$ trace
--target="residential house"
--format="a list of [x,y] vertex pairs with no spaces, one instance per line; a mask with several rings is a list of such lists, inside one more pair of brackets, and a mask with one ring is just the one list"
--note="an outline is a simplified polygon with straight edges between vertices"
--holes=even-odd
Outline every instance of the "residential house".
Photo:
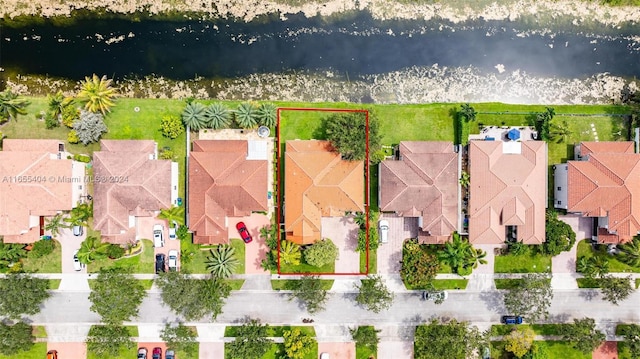
[[418,237],[419,242],[431,244],[443,243],[450,239],[452,232],[460,230],[459,169],[460,163],[458,153],[454,152],[454,146],[449,142],[424,142],[402,141],[398,146],[398,159],[382,161],[379,166],[379,207],[382,212],[393,212],[400,217],[417,217],[419,226]]
[[44,234],[45,218],[70,210],[76,206],[86,192],[84,164],[67,158],[69,154],[65,151],[63,142],[56,140],[26,139],[4,139],[3,144],[3,151],[0,151],[0,236],[4,236],[4,243],[34,243]]
[[101,232],[103,242],[118,244],[124,244],[133,243],[140,239],[138,223],[142,218],[154,218],[161,209],[169,208],[177,203],[178,191],[178,164],[169,160],[158,160],[157,155],[157,144],[151,140],[100,140],[101,150],[94,153],[93,163],[94,175],[93,181],[94,189],[94,229]]
[[545,241],[545,212],[547,200],[547,145],[544,141],[520,140],[519,136],[508,137],[502,136],[492,136],[491,140],[473,140],[469,142],[470,194],[468,209],[469,219],[469,240],[475,244],[498,244],[508,241],[517,241],[527,244],[540,244]]
[[555,164],[554,169],[554,207],[594,219],[594,239],[601,243],[614,244],[627,242],[640,232],[640,154],[634,152],[634,142],[583,142],[575,147],[575,159],[564,164]]
[[250,216],[252,212],[267,211],[268,183],[268,152],[265,147],[267,141],[243,140],[198,140],[193,142],[193,148],[189,155],[189,227],[194,235],[194,243],[203,244],[222,244],[229,243],[229,227],[231,222],[236,222],[230,218]]
[[328,141],[310,140],[295,140],[286,142],[284,170],[284,194],[285,218],[284,225],[287,239],[298,244],[311,244],[321,239],[321,217],[343,217],[347,211],[355,212],[364,212],[364,161],[351,161],[343,160],[337,151],[331,145]]

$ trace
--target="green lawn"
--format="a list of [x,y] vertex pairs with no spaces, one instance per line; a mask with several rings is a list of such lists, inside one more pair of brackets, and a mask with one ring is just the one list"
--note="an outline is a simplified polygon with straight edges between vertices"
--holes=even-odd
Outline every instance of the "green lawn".
[[[569,343],[562,341],[536,341],[537,345],[548,354],[548,359],[591,359],[592,357],[591,353],[585,354],[573,348]],[[490,342],[492,347],[491,354],[492,359],[501,359],[514,358],[511,354],[504,349],[505,342],[499,341]]]
[[465,290],[468,283],[468,279],[437,279],[432,281],[434,289],[439,290]]
[[358,345],[356,342],[356,359],[364,359],[375,358],[377,355],[377,351],[369,349],[368,347],[363,345]]
[[[377,273],[377,250],[373,251],[369,249],[369,269],[368,274],[373,274]],[[366,263],[366,256],[364,252],[360,252],[360,257],[359,255],[360,263],[360,273],[365,273],[367,272]]]
[[93,273],[97,272],[102,268],[128,268],[132,270],[132,273],[154,273],[154,260],[155,262],[153,244],[150,240],[142,239],[143,251],[140,253],[131,257],[114,260],[107,258],[97,260],[91,263],[87,266],[88,272]]
[[[517,327],[521,328],[526,327],[530,327],[534,331],[536,335],[546,335],[544,336],[560,335],[560,329],[569,324],[533,324],[531,325],[527,324],[522,325],[518,325]],[[492,325],[490,332],[492,336],[500,336],[509,334],[516,326],[515,325]]]
[[150,290],[152,287],[153,283],[153,279],[143,279],[141,280],[138,281],[144,286],[142,287],[146,290]]
[[513,289],[518,287],[522,284],[523,280],[521,279],[494,279],[495,285],[496,285],[496,289]]
[[52,290],[56,290],[59,288],[61,281],[61,279],[49,279],[49,289]]
[[635,281],[635,286],[637,290],[640,286],[640,278],[636,278]]
[[300,273],[335,273],[335,262],[330,263],[320,267],[313,266],[306,263],[304,263],[304,255],[300,264],[296,265],[286,264],[280,261],[280,272],[289,274]]
[[585,239],[578,243],[577,254],[577,258],[584,257],[582,256],[589,258],[594,256],[598,256],[606,259],[609,263],[609,271],[613,273],[622,273],[626,272],[633,273],[631,272],[640,273],[640,267],[632,267],[628,265],[617,260],[616,256],[606,253],[606,245],[600,245],[597,251],[592,250],[592,247],[589,241]]
[[601,283],[602,279],[594,278],[577,278],[576,280],[579,288],[600,288],[601,286],[600,281]]
[[[283,279],[279,280],[271,280],[272,289],[275,290],[288,290],[288,289],[287,285],[295,282],[297,280],[292,280]],[[334,282],[334,280],[322,280],[321,278],[322,289],[326,290],[330,290]]]
[[[182,260],[181,267],[183,271],[195,274],[207,274],[209,273],[206,268],[206,261],[209,253],[209,249],[215,249],[217,246],[205,245],[198,245],[186,241],[182,241],[181,244]],[[238,265],[233,274],[245,274],[245,243],[240,239],[231,238],[231,245],[235,250],[235,255],[238,260]],[[189,256],[189,260],[184,260],[185,256]]]
[[240,290],[242,287],[245,281],[244,279],[229,279],[225,281],[231,288],[231,290]]
[[[282,337],[284,331],[296,328],[301,330],[301,332],[315,338],[315,331],[313,326],[270,326],[267,330],[267,337]],[[261,359],[275,359],[284,358],[284,344],[272,344],[270,349]],[[311,352],[304,356],[303,359],[317,359],[318,357],[317,342],[315,342],[311,351]],[[225,329],[225,337],[234,337],[236,334],[236,326],[227,326]]]
[[53,252],[45,256],[38,258],[33,257],[31,252],[29,252],[28,256],[22,260],[24,272],[45,273],[62,273],[61,252],[61,246],[58,241],[54,240],[55,244],[55,248]]
[[495,256],[495,262],[494,269],[495,273],[543,273],[551,271],[551,256],[540,254],[533,254],[532,251],[528,251],[531,253],[519,256],[515,256],[510,254],[504,255],[499,255]]
[[34,344],[32,348],[28,351],[23,351],[16,354],[8,356],[0,354],[0,359],[41,359],[46,358],[47,348],[47,343],[39,342]]

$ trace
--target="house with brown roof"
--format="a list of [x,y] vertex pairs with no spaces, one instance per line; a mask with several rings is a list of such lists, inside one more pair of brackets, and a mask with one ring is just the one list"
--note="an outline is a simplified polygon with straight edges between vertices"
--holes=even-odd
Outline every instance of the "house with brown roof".
[[286,142],[284,170],[284,181],[285,231],[287,239],[297,244],[311,244],[321,239],[321,217],[343,217],[347,211],[355,212],[364,210],[364,161],[347,161],[342,159],[328,141],[312,140],[295,140]]
[[542,244],[545,240],[545,212],[547,200],[547,146],[545,142],[528,140],[516,141],[507,139],[502,141],[488,140],[474,140],[469,142],[469,156],[470,178],[469,191],[470,195],[468,208],[469,222],[469,239],[472,244],[499,244],[508,241],[517,241],[527,244]]
[[598,242],[613,244],[629,242],[635,235],[640,234],[640,154],[636,153],[633,141],[626,142],[583,142],[575,146],[575,159],[564,164],[558,164],[554,166],[554,206],[583,216],[593,218],[598,230],[592,235]]
[[178,164],[168,160],[158,160],[157,155],[157,144],[151,140],[100,140],[101,150],[94,153],[93,165],[94,171],[94,228],[101,232],[103,242],[118,244],[133,243],[139,239],[137,224],[140,217],[155,217],[161,209],[168,208],[177,203],[178,191]]
[[382,212],[392,212],[401,217],[418,217],[418,240],[422,243],[435,244],[447,242],[454,231],[459,231],[460,221],[459,167],[460,163],[458,153],[454,152],[454,146],[449,142],[403,141],[398,146],[398,155],[397,159],[382,161],[379,166],[379,207]]
[[193,142],[193,148],[189,155],[189,215],[189,227],[194,235],[194,243],[203,244],[224,244],[229,243],[229,227],[231,222],[230,218],[250,216],[252,212],[268,211],[268,168],[267,151],[260,151],[258,145],[267,141],[229,140],[198,140]]
[[86,192],[84,164],[66,158],[69,154],[65,151],[63,142],[56,140],[24,139],[4,139],[3,144],[3,149],[0,153],[0,233],[6,243],[32,243],[38,240],[44,233],[45,218],[70,210],[76,206]]

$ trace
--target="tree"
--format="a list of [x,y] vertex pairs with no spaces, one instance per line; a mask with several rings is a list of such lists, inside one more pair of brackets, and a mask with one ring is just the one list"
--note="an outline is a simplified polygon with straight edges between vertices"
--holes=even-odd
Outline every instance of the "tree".
[[530,351],[535,337],[535,332],[529,327],[517,327],[504,337],[505,343],[506,341],[505,349],[510,352],[514,354],[516,357],[520,358]]
[[121,325],[123,321],[128,321],[132,318],[138,316],[138,309],[146,294],[144,288],[140,283],[131,273],[119,268],[101,269],[96,280],[94,281],[89,298],[92,304],[90,309],[99,314],[102,318],[102,322],[115,325]]
[[606,338],[605,334],[595,328],[595,320],[591,318],[583,318],[581,319],[574,319],[574,323],[562,326],[560,326],[560,335],[562,335],[564,341],[571,343],[574,348],[586,354],[592,353]]
[[102,135],[107,132],[107,127],[103,120],[103,116],[101,114],[85,111],[81,111],[79,119],[73,123],[73,130],[76,132],[80,142],[82,142],[85,146],[90,143],[99,141]]
[[627,348],[631,358],[640,358],[640,325],[634,324],[629,324],[622,327],[620,334],[625,337],[625,341],[623,343]]
[[44,228],[45,230],[50,232],[53,237],[57,236],[60,234],[60,230],[61,228],[65,228],[67,227],[63,222],[63,216],[60,212],[52,217],[47,218]]
[[486,253],[483,251],[472,247],[468,240],[464,239],[455,231],[452,235],[452,240],[447,242],[442,250],[438,252],[438,259],[447,264],[456,272],[461,275],[465,272],[477,268],[478,264],[486,264]]
[[90,328],[89,333],[86,340],[88,351],[92,352],[99,357],[114,357],[118,356],[121,349],[124,348],[130,349],[134,347],[134,344],[131,340],[131,335],[126,327],[119,325],[107,324],[109,325],[95,325]]
[[459,184],[463,187],[467,189],[470,183],[470,176],[468,172],[464,171],[462,171],[459,180]]
[[296,299],[301,303],[299,304],[306,306],[307,311],[312,314],[325,310],[326,301],[330,298],[327,290],[323,289],[322,282],[317,275],[303,275],[300,280],[292,281],[287,283],[287,289],[291,290],[289,297],[289,301]]
[[235,249],[228,245],[218,245],[215,250],[210,249],[207,257],[205,263],[207,269],[214,277],[221,278],[227,278],[231,276],[238,266],[239,262],[235,254]]
[[29,101],[25,99],[19,98],[17,94],[15,94],[9,90],[4,90],[6,91],[0,92],[0,124],[4,120],[17,120],[17,115],[27,115],[26,107],[30,105]]
[[[0,266],[6,268],[10,266],[19,262],[21,258],[27,257],[27,253],[25,249],[23,244],[19,244],[9,243],[10,244],[0,243]],[[0,239],[2,239],[1,235]]]
[[545,215],[546,223],[545,225],[546,239],[541,248],[543,253],[554,256],[558,255],[563,251],[569,251],[575,243],[576,239],[576,234],[568,224],[558,219],[557,213],[553,210],[548,210]]
[[95,260],[105,258],[107,249],[109,245],[108,243],[101,243],[100,240],[93,236],[89,236],[82,242],[77,255],[80,262],[84,264],[89,264]]
[[569,128],[567,121],[563,120],[561,124],[551,123],[550,128],[550,139],[557,143],[561,143],[566,142],[568,137],[572,135],[573,133]]
[[286,240],[282,240],[280,247],[280,258],[283,263],[293,265],[300,265],[301,255],[300,246],[290,241]]
[[288,358],[293,359],[304,359],[307,354],[311,352],[316,345],[316,341],[310,336],[303,332],[298,328],[294,328],[291,330],[285,330],[283,333],[285,352]]
[[200,279],[192,279],[182,272],[168,272],[160,275],[154,282],[162,292],[161,296],[165,304],[178,315],[182,316],[185,320],[190,321],[201,319],[206,315],[210,315],[213,321],[221,313],[225,298],[229,296],[231,289],[227,283],[220,279],[214,278],[206,280]]
[[623,301],[629,297],[634,291],[634,289],[631,284],[631,276],[627,277],[619,278],[614,277],[610,275],[606,275],[601,277],[600,284],[601,282],[601,289],[602,295],[604,300],[608,301],[615,305],[619,305],[619,302]]
[[173,350],[185,352],[188,357],[196,357],[198,349],[197,333],[194,329],[186,326],[182,322],[178,322],[177,325],[173,325],[166,323],[160,334],[162,341],[166,343],[168,348]]
[[50,117],[59,120],[62,114],[65,109],[73,104],[74,99],[70,97],[65,97],[62,91],[58,91],[55,95],[50,95],[47,97],[48,101],[48,113]]
[[309,247],[304,250],[304,258],[307,263],[313,266],[320,267],[327,264],[333,263],[337,258],[339,253],[338,249],[334,243],[330,239],[326,238],[315,243]]
[[378,313],[383,310],[388,310],[392,304],[394,299],[394,295],[384,283],[382,279],[379,275],[371,275],[366,279],[361,280],[361,285],[355,285],[355,287],[358,291],[358,294],[355,299],[357,303],[363,306],[368,310]]
[[618,259],[624,263],[629,265],[633,267],[640,267],[640,240],[638,237],[634,237],[632,241],[626,243],[619,246]]
[[485,259],[487,254],[485,251],[470,246],[468,256],[464,267],[470,269],[476,269],[479,264],[488,264],[487,260]]
[[436,256],[427,252],[423,247],[414,240],[408,240],[404,242],[401,268],[400,272],[403,283],[412,289],[423,289],[427,288],[435,277],[439,268],[439,262]]
[[463,117],[463,119],[467,122],[472,122],[476,120],[476,117],[477,113],[473,107],[468,103],[466,103],[461,105],[461,110],[459,111],[459,115]]
[[0,280],[0,310],[0,315],[13,319],[19,319],[23,314],[32,315],[39,313],[43,302],[50,297],[48,280],[34,277],[27,274],[7,274],[5,279]]
[[[338,113],[323,119],[322,124],[326,137],[331,143],[334,148],[341,154],[343,159],[347,160],[358,161],[366,159],[366,136],[367,132],[366,125],[366,118],[364,113]],[[379,123],[376,116],[372,113],[370,113],[368,134],[369,138],[369,153],[372,154],[378,151],[382,148],[381,141],[381,136],[379,132]]]
[[544,112],[538,113],[535,116],[535,122],[536,130],[538,131],[538,135],[541,140],[546,141],[550,140],[550,125],[552,120],[555,115],[555,110],[550,107],[546,107]]
[[553,295],[550,278],[547,274],[538,273],[536,274],[528,274],[523,277],[520,285],[508,291],[504,294],[504,300],[505,306],[508,312],[525,317],[526,320],[533,322],[543,318],[548,318],[549,314],[549,309]]
[[259,358],[265,355],[271,346],[272,341],[266,338],[267,336],[268,324],[262,325],[259,320],[253,319],[236,328],[235,340],[225,345],[225,354],[227,358],[234,359]]
[[592,278],[601,277],[609,273],[609,261],[599,256],[590,257],[582,256],[576,261],[576,270],[584,275],[588,278]]
[[77,96],[78,101],[85,104],[85,110],[95,113],[100,112],[104,115],[108,112],[110,112],[110,108],[115,105],[114,100],[116,93],[115,89],[111,87],[112,81],[105,76],[99,77],[95,74],[90,78],[85,76],[85,81],[82,82],[80,86],[80,90]]
[[183,226],[185,222],[185,207],[181,206],[172,206],[171,208],[165,209],[161,209],[159,214],[157,218],[166,220],[170,227],[174,221],[181,226]]
[[15,355],[19,353],[28,351],[33,347],[35,339],[33,332],[33,328],[29,325],[21,321],[11,325],[1,322],[0,323],[0,354],[8,356]]
[[81,111],[77,108],[71,104],[68,106],[64,107],[61,114],[61,118],[62,122],[66,127],[71,128],[73,127],[73,123],[79,118],[80,114]]
[[414,359],[434,359],[449,358],[462,359],[471,357],[476,352],[488,344],[486,340],[476,327],[469,327],[466,322],[459,322],[454,319],[446,323],[442,323],[436,320],[432,320],[429,324],[419,325],[416,329],[414,341]]
[[186,104],[185,108],[182,113],[181,117],[184,124],[192,131],[197,131],[206,127],[207,120],[205,116],[206,108],[203,104],[195,102],[191,102]]
[[164,115],[161,120],[161,129],[163,136],[167,137],[171,139],[174,139],[181,135],[185,130],[184,125],[180,119],[180,118],[174,115]]
[[251,103],[247,102],[242,102],[238,107],[235,112],[235,119],[237,124],[242,128],[248,129],[257,127],[258,114],[255,106]]
[[360,326],[356,328],[350,328],[349,330],[353,340],[358,346],[362,346],[367,348],[374,353],[377,353],[377,347],[379,343],[380,339],[378,335],[382,330],[377,330],[372,326]]
[[264,126],[271,128],[275,126],[277,119],[277,108],[274,104],[270,103],[262,103],[259,107],[257,111],[257,115],[259,123]]
[[93,215],[93,207],[92,203],[81,203],[71,210],[67,219],[65,219],[65,222],[69,223],[69,226],[72,227],[77,225],[86,226],[88,225],[88,221]]
[[208,106],[205,111],[205,117],[209,128],[216,129],[228,128],[231,122],[232,113],[224,104],[220,102],[216,102]]

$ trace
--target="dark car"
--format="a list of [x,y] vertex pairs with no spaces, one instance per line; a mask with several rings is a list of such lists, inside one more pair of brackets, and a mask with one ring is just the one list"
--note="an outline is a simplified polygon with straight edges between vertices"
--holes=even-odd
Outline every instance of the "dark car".
[[152,359],[162,359],[162,349],[159,347],[155,347],[152,352]]
[[237,229],[242,239],[245,243],[249,243],[253,240],[244,222],[238,222],[236,225],[236,229]]
[[165,265],[166,258],[164,254],[157,254],[155,258],[155,269],[156,273],[165,272],[166,272]]
[[502,316],[501,321],[504,324],[522,324],[523,322],[523,318],[520,316],[508,315],[504,315],[506,316]]
[[166,350],[165,355],[165,359],[175,359],[175,352],[172,350]]

